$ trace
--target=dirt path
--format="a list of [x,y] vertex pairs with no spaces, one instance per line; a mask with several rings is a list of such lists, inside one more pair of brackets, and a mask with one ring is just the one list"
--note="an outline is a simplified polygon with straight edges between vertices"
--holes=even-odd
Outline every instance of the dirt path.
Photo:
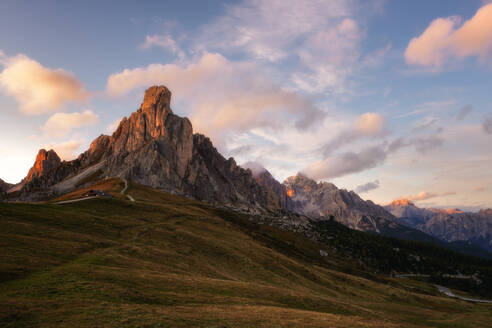
[[78,202],[91,199],[97,198],[99,197],[93,196],[89,196],[91,197],[87,197],[75,199],[68,200],[62,201],[60,201],[53,204],[65,204]]
[[[122,178],[123,182],[124,182],[125,186],[121,191],[120,193],[123,195],[125,195],[125,193],[128,188],[128,183],[126,179]],[[134,198],[131,196],[127,194],[126,195],[126,196],[130,201],[135,202]]]
[[460,296],[453,293],[449,288],[443,286],[437,285],[433,285],[438,288],[439,291],[447,296],[455,298],[466,301],[482,303],[491,303],[492,305],[492,300],[485,300],[470,298]]

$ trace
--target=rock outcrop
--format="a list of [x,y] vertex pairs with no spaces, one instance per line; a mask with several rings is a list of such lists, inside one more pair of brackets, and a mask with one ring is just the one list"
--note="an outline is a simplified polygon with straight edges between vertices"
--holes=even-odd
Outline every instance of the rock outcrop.
[[38,153],[34,164],[29,171],[27,175],[24,180],[24,183],[28,183],[33,180],[42,176],[60,165],[61,161],[59,157],[54,150],[45,151],[45,149],[41,149]]

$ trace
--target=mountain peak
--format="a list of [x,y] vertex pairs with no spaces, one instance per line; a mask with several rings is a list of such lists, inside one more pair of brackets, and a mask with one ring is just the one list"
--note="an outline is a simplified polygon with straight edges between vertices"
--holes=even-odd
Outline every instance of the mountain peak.
[[47,151],[44,149],[40,149],[38,153],[34,164],[29,171],[25,179],[26,183],[34,179],[43,175],[52,169],[60,165],[61,161],[59,157],[55,151],[51,149],[51,150]]
[[415,206],[415,204],[408,199],[397,199],[393,201],[387,206]]
[[171,92],[166,86],[160,85],[162,86],[153,86],[148,88],[145,92],[143,101],[141,105],[141,110],[146,113],[150,112],[155,113],[153,112],[159,113],[168,112],[173,113],[170,107],[171,97]]

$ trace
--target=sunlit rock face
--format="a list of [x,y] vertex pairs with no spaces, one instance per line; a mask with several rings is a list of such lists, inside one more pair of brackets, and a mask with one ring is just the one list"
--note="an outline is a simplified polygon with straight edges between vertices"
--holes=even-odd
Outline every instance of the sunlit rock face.
[[165,86],[155,86],[146,90],[143,101],[139,109],[127,118],[123,118],[118,127],[111,137],[102,136],[95,140],[88,151],[84,154],[82,159],[91,163],[106,160],[103,170],[106,175],[130,178],[138,182],[155,187],[164,187],[168,189],[183,189],[182,182],[193,153],[193,133],[191,124],[188,119],[174,115],[170,107],[171,93]]
[[191,122],[187,119],[174,114],[171,108],[171,92],[164,86],[153,86],[146,90],[141,107],[129,116],[122,119],[117,129],[111,136],[101,135],[92,142],[89,149],[83,153],[75,160],[63,163],[45,173],[39,175],[37,181],[23,188],[28,190],[52,188],[54,190],[64,181],[72,178],[97,165],[100,176],[121,177],[170,192],[186,195],[212,203],[235,206],[246,210],[259,211],[280,209],[284,203],[274,189],[265,188],[256,181],[251,171],[238,166],[233,158],[225,159],[215,148],[209,138],[199,134],[194,134]]
[[60,165],[61,161],[59,157],[54,150],[45,151],[45,149],[41,149],[38,153],[34,164],[29,171],[24,181],[25,183],[32,181],[32,180],[41,176]]
[[393,222],[395,218],[383,208],[375,204],[371,201],[365,201],[358,196],[355,192],[339,189],[333,183],[323,182],[318,183],[300,173],[295,176],[289,177],[283,183],[292,202],[292,209],[297,212],[316,218],[323,219],[333,216],[336,220],[345,225],[354,229],[365,230],[380,232],[382,225],[387,226]]

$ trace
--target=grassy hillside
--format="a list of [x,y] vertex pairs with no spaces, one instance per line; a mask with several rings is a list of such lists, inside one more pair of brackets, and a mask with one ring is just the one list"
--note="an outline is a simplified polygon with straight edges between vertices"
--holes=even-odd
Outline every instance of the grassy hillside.
[[[293,233],[283,232],[267,226],[259,226],[238,215],[213,208],[207,205],[133,184],[127,192],[137,199],[135,203],[119,199],[95,199],[62,205],[48,204],[0,204],[0,327],[298,327],[486,327],[492,318],[491,306],[464,302],[441,296],[433,286],[423,282],[395,279],[375,273],[368,279],[358,274],[359,264],[355,258],[350,259],[344,254],[331,252],[325,257],[320,256],[320,250],[328,248]],[[111,187],[116,192],[119,181]]]

